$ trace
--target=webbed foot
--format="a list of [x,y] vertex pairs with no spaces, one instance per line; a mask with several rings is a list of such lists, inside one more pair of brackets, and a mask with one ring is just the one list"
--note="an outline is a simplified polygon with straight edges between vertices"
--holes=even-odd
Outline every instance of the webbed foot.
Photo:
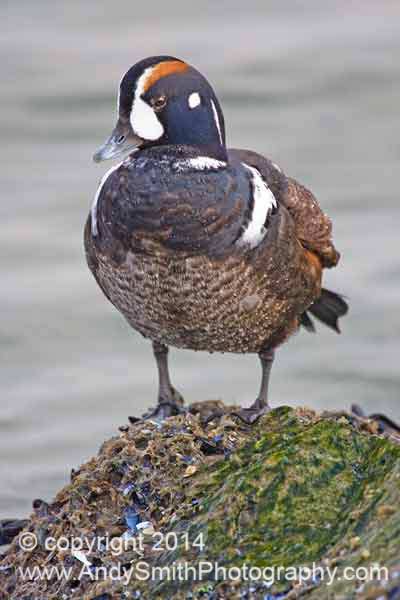
[[249,425],[251,425],[257,422],[262,415],[268,414],[271,410],[271,406],[267,405],[259,407],[258,401],[256,401],[252,407],[247,408],[243,408],[238,411],[233,412],[232,415],[237,417],[244,422]]

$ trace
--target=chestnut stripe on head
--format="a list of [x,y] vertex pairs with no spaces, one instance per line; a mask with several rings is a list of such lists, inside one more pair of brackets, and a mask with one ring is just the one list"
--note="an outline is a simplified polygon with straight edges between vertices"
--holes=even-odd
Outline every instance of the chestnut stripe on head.
[[174,73],[181,73],[186,71],[189,67],[187,63],[177,60],[172,60],[170,61],[163,61],[159,63],[152,67],[147,77],[143,83],[143,93],[147,92],[158,80]]

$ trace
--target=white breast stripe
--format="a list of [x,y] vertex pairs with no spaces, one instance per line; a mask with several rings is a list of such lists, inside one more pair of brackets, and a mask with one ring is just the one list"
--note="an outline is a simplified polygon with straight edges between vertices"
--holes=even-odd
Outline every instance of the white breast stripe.
[[265,236],[266,232],[265,224],[269,211],[277,207],[277,202],[271,190],[270,190],[257,169],[248,165],[243,162],[244,167],[249,170],[252,176],[251,180],[252,184],[253,202],[254,202],[252,214],[250,220],[238,241],[240,245],[248,245],[252,248],[256,247],[262,240]]
[[223,144],[222,136],[219,119],[217,110],[215,104],[213,100],[211,100],[211,103],[215,121],[219,136],[221,145]]
[[120,167],[124,163],[122,162],[114,166],[105,173],[101,180],[93,201],[91,209],[91,228],[92,236],[95,237],[98,235],[97,218],[97,206],[98,200],[100,196],[101,191],[106,181],[112,173]]
[[155,67],[148,67],[143,73],[138,80],[130,116],[130,121],[134,132],[140,137],[146,140],[154,141],[162,137],[164,130],[154,111],[151,106],[144,101],[141,97],[144,90],[144,86],[147,79]]
[[199,157],[188,159],[179,159],[174,162],[174,166],[176,170],[181,171],[193,169],[200,170],[216,169],[225,168],[227,165],[227,163],[210,157],[204,156],[199,156]]

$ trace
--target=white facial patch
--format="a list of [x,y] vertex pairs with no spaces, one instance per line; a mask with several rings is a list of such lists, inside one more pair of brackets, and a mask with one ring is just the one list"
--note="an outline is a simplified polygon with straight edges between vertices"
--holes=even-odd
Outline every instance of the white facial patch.
[[223,144],[222,135],[219,118],[217,110],[215,104],[213,100],[211,100],[211,104],[214,116],[214,118],[218,132],[220,140],[221,145]]
[[188,159],[181,159],[174,162],[174,168],[178,171],[193,170],[191,169],[200,170],[215,170],[227,167],[227,163],[210,157],[204,156],[199,156],[199,157]]
[[190,109],[194,109],[195,108],[201,104],[201,100],[200,95],[196,92],[194,92],[190,94],[188,98],[188,104]]
[[144,101],[141,97],[144,91],[145,83],[155,67],[148,67],[143,73],[138,80],[134,98],[130,115],[130,120],[132,128],[135,134],[146,140],[154,141],[162,137],[164,130],[152,107]]
[[114,166],[105,173],[101,180],[93,201],[91,209],[91,232],[93,237],[96,237],[98,235],[97,218],[97,204],[103,187],[105,183],[112,173],[118,169],[123,163],[123,160],[122,162]]
[[262,241],[266,234],[265,224],[270,211],[277,207],[277,202],[271,190],[270,190],[257,169],[248,165],[243,162],[244,167],[250,171],[253,197],[253,209],[250,219],[237,243],[241,245],[247,245],[254,248]]

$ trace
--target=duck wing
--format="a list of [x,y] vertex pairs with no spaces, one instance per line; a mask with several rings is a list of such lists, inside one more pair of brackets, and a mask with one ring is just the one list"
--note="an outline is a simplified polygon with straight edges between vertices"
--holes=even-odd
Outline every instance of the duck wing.
[[332,224],[330,219],[321,209],[318,202],[312,193],[295,179],[287,177],[276,164],[259,154],[248,150],[230,149],[230,155],[257,169],[274,194],[278,202],[286,207],[294,221],[296,229],[296,236],[305,249],[316,255],[324,268],[334,267],[338,263],[340,256],[332,241]]

